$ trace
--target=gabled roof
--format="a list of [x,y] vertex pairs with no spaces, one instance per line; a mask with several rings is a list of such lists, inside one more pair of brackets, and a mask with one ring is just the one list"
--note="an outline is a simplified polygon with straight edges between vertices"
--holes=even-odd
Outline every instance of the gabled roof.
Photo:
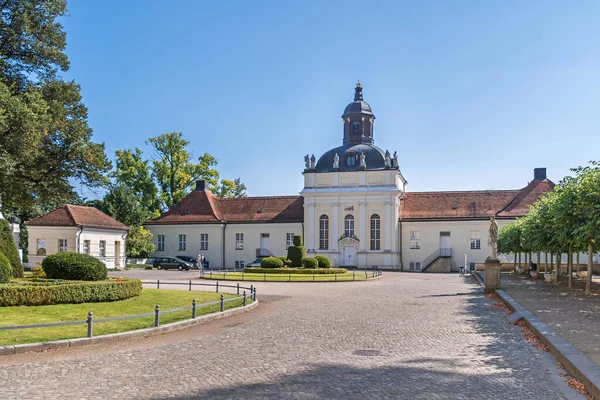
[[546,193],[554,189],[554,183],[548,179],[531,181],[525,188],[518,190],[497,190],[442,192],[407,192],[400,203],[400,215],[402,220],[454,220],[487,219],[493,215],[499,218],[514,218],[524,216],[535,202]]
[[59,207],[41,216],[24,223],[28,226],[63,226],[84,227],[105,229],[128,230],[129,228],[112,217],[93,207],[71,205],[67,204]]
[[303,219],[303,198],[299,196],[279,196],[232,198],[222,199],[215,197],[209,190],[194,190],[168,211],[159,217],[146,222],[145,225],[191,224],[216,223],[224,222],[233,223],[301,223]]

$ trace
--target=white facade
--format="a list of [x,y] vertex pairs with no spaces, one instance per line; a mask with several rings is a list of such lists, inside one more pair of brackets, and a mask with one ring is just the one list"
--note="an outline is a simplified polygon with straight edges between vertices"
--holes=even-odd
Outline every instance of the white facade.
[[28,226],[28,268],[40,267],[44,257],[62,251],[85,253],[95,257],[102,261],[109,268],[124,268],[126,260],[125,250],[127,231],[121,230],[98,229],[75,227],[51,226]]
[[201,253],[205,256],[210,268],[239,268],[257,259],[259,250],[264,255],[282,256],[287,254],[287,245],[292,239],[294,234],[302,236],[302,223],[207,223],[209,224],[146,225],[153,234],[156,248],[154,256],[169,256],[186,255],[194,257]]

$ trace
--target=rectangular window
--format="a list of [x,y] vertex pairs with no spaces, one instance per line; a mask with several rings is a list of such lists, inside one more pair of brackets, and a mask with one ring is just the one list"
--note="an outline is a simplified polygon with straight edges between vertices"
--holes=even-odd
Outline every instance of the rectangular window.
[[412,271],[420,271],[421,269],[421,262],[410,262],[409,265],[409,270]]
[[471,230],[470,233],[470,241],[471,249],[480,249],[481,247],[481,232],[478,230]]
[[67,239],[59,239],[58,242],[58,251],[61,252],[66,252],[67,250]]
[[203,250],[208,250],[208,234],[201,234],[200,237],[200,249]]
[[236,233],[235,236],[235,249],[238,250],[243,250],[243,242],[244,238],[243,233]]
[[374,215],[371,219],[370,234],[371,232],[370,246],[370,250],[380,250],[380,234],[381,224],[380,219],[378,215]]
[[243,269],[244,267],[244,261],[235,261],[235,269]]
[[181,251],[185,251],[186,249],[186,235],[184,234],[180,234],[179,237],[179,245],[178,250]]
[[476,267],[475,262],[470,262],[469,265],[469,269],[472,271],[474,271]]
[[157,235],[157,251],[164,251],[165,239],[164,235]]
[[291,246],[293,246],[293,241],[294,233],[286,233],[286,249],[287,249]]
[[106,241],[100,241],[99,244],[99,257],[106,257]]
[[420,232],[418,231],[410,231],[410,248],[413,249],[420,249]]
[[83,249],[82,253],[85,254],[90,254],[90,240],[84,240],[83,243]]
[[329,238],[329,221],[328,216],[324,215],[320,217],[319,239],[319,249],[322,250],[328,250]]

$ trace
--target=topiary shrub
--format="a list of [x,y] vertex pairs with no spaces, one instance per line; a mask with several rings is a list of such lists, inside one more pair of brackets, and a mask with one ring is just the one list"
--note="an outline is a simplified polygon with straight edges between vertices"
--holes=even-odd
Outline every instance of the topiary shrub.
[[70,252],[60,252],[46,257],[42,263],[42,267],[46,275],[49,279],[60,279],[86,281],[93,281],[106,280],[108,273],[106,266],[99,260],[89,255]]
[[2,253],[6,256],[10,263],[12,271],[11,272],[13,277],[18,278],[23,277],[24,271],[23,266],[20,261],[18,251],[14,241],[13,235],[8,221],[4,219],[0,219],[0,253]]
[[330,266],[330,264],[329,259],[328,259],[324,256],[320,255],[316,255],[314,258],[318,261],[318,268],[329,268]]
[[302,267],[302,259],[306,257],[306,248],[302,244],[302,235],[294,235],[293,242],[294,246],[288,246],[288,252],[287,257],[289,261],[290,259],[289,267],[294,268],[298,268]]
[[284,265],[283,261],[278,258],[274,257],[267,257],[261,260],[261,268],[282,268]]
[[9,281],[12,276],[12,267],[9,260],[8,259],[4,254],[0,253],[0,283],[5,283]]
[[289,266],[291,262],[290,261],[287,257],[288,256],[280,256],[276,258],[280,259],[283,263],[285,268],[286,267]]
[[294,235],[293,238],[293,245],[296,246],[303,246],[303,242],[302,237],[301,235]]
[[319,263],[317,259],[310,257],[305,257],[301,259],[301,262],[304,268],[313,269],[318,268],[318,265]]

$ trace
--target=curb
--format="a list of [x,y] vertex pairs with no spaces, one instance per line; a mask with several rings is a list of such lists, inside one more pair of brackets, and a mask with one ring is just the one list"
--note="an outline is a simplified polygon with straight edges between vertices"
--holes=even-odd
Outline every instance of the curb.
[[250,280],[244,279],[246,280],[230,280],[213,278],[199,277],[200,280],[212,281],[231,282],[246,282],[269,283],[332,283],[355,282],[363,282],[374,281],[379,279],[383,277],[382,275],[372,278],[357,280],[330,280],[326,281],[322,280],[321,281],[317,280],[313,281],[287,281],[283,280],[279,281]]
[[497,289],[496,293],[509,308],[518,315],[513,318],[515,323],[519,319],[523,319],[527,325],[549,349],[551,354],[560,362],[571,375],[583,383],[591,396],[596,399],[600,399],[600,367],[550,327],[537,318],[534,314],[526,309],[503,290]]
[[123,339],[142,337],[174,331],[239,314],[249,312],[258,306],[258,299],[248,305],[225,311],[201,316],[194,319],[188,319],[156,327],[142,329],[98,336],[90,338],[86,337],[45,342],[14,345],[0,346],[0,356],[6,355],[21,354],[28,352],[73,348],[100,343],[107,343]]

